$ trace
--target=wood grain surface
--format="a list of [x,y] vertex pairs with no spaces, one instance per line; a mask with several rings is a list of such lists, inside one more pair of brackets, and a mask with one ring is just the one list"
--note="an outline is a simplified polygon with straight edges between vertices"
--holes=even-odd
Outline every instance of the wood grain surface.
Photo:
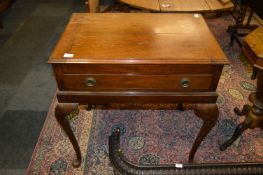
[[223,3],[219,0],[119,0],[122,2],[138,8],[152,10],[150,11],[170,12],[206,12],[217,11],[228,10],[232,8],[233,8],[233,3],[230,1],[226,3]]
[[[71,20],[62,36],[49,60],[49,63],[68,63],[121,64],[211,64],[224,64],[228,63],[227,59],[205,22],[202,16],[197,14],[158,14],[142,13],[124,14],[116,13],[104,14],[100,13],[94,14],[86,13],[88,14],[74,14]],[[65,53],[73,54],[71,58],[63,57]]]
[[263,27],[259,27],[245,37],[244,39],[245,41],[253,51],[256,55],[259,58],[263,59]]

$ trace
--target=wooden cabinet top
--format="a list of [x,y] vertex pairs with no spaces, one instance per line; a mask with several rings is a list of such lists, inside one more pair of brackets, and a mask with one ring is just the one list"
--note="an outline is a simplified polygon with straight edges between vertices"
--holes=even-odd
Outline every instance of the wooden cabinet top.
[[55,48],[49,60],[49,63],[73,63],[96,64],[227,64],[228,61],[226,57],[200,14],[170,14],[166,13],[162,14],[146,13],[99,13],[95,14],[81,13],[77,13],[72,16],[70,21]]

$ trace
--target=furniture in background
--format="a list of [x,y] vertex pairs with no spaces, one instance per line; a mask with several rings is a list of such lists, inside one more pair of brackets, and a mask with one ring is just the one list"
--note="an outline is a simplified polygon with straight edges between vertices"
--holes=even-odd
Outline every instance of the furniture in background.
[[120,128],[116,128],[112,133],[112,134],[109,138],[109,157],[112,165],[114,169],[114,175],[121,175],[125,174],[132,175],[187,175],[263,175],[263,164],[259,163],[243,163],[245,162],[239,163],[209,163],[189,164],[185,164],[177,163],[173,164],[153,165],[142,165],[134,163],[128,160],[125,156],[122,151],[120,140],[121,132]]
[[130,12],[130,10],[129,6],[125,4],[118,1],[113,1],[111,5],[104,9],[102,9],[100,8],[100,4],[99,0],[86,0],[87,7],[89,12],[91,13],[106,12],[116,11],[121,12]]
[[99,0],[86,0],[87,7],[89,12],[92,13],[96,13],[100,11]]
[[229,10],[233,8],[233,2],[229,1],[225,3],[221,1],[223,0],[119,0],[119,1],[130,5],[131,6],[141,9],[144,9],[149,10],[155,12],[195,12],[199,13],[204,12],[215,12]]
[[247,35],[244,39],[243,52],[248,59],[250,63],[254,68],[254,78],[257,78],[257,88],[255,93],[251,93],[249,97],[249,99],[253,104],[252,106],[248,105],[249,104],[244,105],[242,111],[237,108],[234,109],[234,110],[236,114],[241,116],[245,115],[245,120],[237,126],[237,127],[233,135],[230,139],[220,146],[220,150],[224,150],[234,142],[246,129],[251,128],[259,128],[263,129],[263,27],[259,27],[251,33]]
[[73,166],[79,166],[82,160],[79,146],[67,120],[67,115],[77,109],[78,104],[87,104],[92,105],[97,104],[120,103],[195,103],[195,114],[203,120],[203,124],[196,138],[189,155],[189,162],[192,162],[198,147],[217,121],[218,117],[217,96],[216,90],[223,66],[229,62],[200,14],[132,13],[84,13],[73,15],[61,38],[57,44],[49,60],[53,67],[58,87],[57,98],[59,103],[56,108],[55,115],[58,121],[67,134],[78,156]]
[[[122,4],[127,4],[132,7],[138,8],[140,9],[149,10],[153,12],[195,12],[199,13],[204,12],[218,12],[223,11],[230,10],[233,8],[233,4],[231,1],[217,0],[117,0]],[[87,0],[86,3],[88,4],[89,12],[93,13],[95,12],[99,12],[99,0]],[[124,11],[128,11],[125,8],[124,9]]]
[[242,40],[239,38],[245,36],[252,31],[258,27],[257,25],[253,25],[250,23],[253,15],[254,13],[258,15],[261,18],[263,18],[263,1],[261,0],[235,0],[234,10],[232,12],[232,16],[233,16],[235,20],[235,24],[228,27],[228,31],[230,34],[230,45],[231,47],[234,43],[235,40],[241,48],[242,46]]

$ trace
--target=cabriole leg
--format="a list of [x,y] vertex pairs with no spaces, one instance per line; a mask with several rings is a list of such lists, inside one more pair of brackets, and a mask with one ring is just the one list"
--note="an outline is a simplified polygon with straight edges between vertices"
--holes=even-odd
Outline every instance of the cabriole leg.
[[55,109],[55,116],[58,122],[62,128],[65,132],[69,139],[76,153],[76,158],[72,163],[74,167],[79,167],[81,164],[81,153],[80,148],[77,141],[75,136],[71,128],[68,120],[70,120],[67,118],[71,118],[71,115],[77,115],[78,113],[78,104],[68,104],[64,103],[66,104],[58,104]]
[[208,134],[210,131],[215,125],[219,116],[219,113],[218,108],[216,104],[197,104],[199,105],[195,105],[195,109],[194,111],[196,115],[197,116],[203,120],[203,124],[196,138],[189,155],[189,162],[192,163],[194,159],[195,154],[198,148],[203,140]]

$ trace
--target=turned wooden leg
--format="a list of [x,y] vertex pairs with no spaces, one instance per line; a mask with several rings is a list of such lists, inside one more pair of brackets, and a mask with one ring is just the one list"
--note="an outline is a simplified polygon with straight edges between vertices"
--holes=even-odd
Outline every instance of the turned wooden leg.
[[258,70],[257,68],[253,67],[253,71],[251,77],[252,80],[255,80],[257,78]]
[[88,0],[88,4],[89,12],[92,13],[98,13],[100,11],[99,0]]
[[95,105],[88,104],[86,105],[85,105],[84,109],[88,111],[92,110],[95,106]]
[[185,111],[185,109],[182,103],[179,103],[176,108],[176,110],[183,111]]
[[242,109],[241,111],[239,108],[235,107],[234,110],[235,113],[240,116],[246,115],[251,111],[252,107],[252,106],[245,104]]
[[194,111],[197,116],[203,120],[203,124],[196,138],[189,155],[189,161],[190,163],[193,162],[194,156],[198,148],[203,140],[208,134],[210,131],[215,125],[219,116],[219,113],[218,108],[216,104],[199,104],[195,106],[195,110]]
[[81,164],[81,153],[80,148],[77,141],[75,136],[70,126],[67,116],[77,111],[78,109],[78,104],[68,104],[64,103],[66,104],[58,104],[55,109],[55,116],[58,122],[67,135],[76,153],[76,158],[72,163],[74,167],[79,167]]
[[257,78],[257,88],[256,93],[251,93],[249,97],[249,99],[253,104],[253,106],[245,105],[244,106],[242,110],[242,111],[237,108],[234,109],[235,113],[239,115],[245,115],[246,117],[244,121],[240,124],[237,127],[233,135],[230,139],[220,146],[220,150],[223,151],[225,150],[247,129],[249,128],[253,129],[254,128],[263,128],[263,73],[262,69],[255,69],[254,67],[254,72],[256,72]]
[[230,35],[230,41],[229,46],[233,47],[232,46],[234,45],[234,41],[236,37],[236,33],[237,33],[234,29]]
[[238,138],[239,138],[244,131],[250,127],[253,121],[248,117],[246,117],[245,121],[239,124],[236,129],[233,135],[229,140],[224,143],[225,144],[220,145],[220,150],[223,151],[227,149],[227,147],[228,147],[233,144],[233,141],[234,143],[237,139]]

